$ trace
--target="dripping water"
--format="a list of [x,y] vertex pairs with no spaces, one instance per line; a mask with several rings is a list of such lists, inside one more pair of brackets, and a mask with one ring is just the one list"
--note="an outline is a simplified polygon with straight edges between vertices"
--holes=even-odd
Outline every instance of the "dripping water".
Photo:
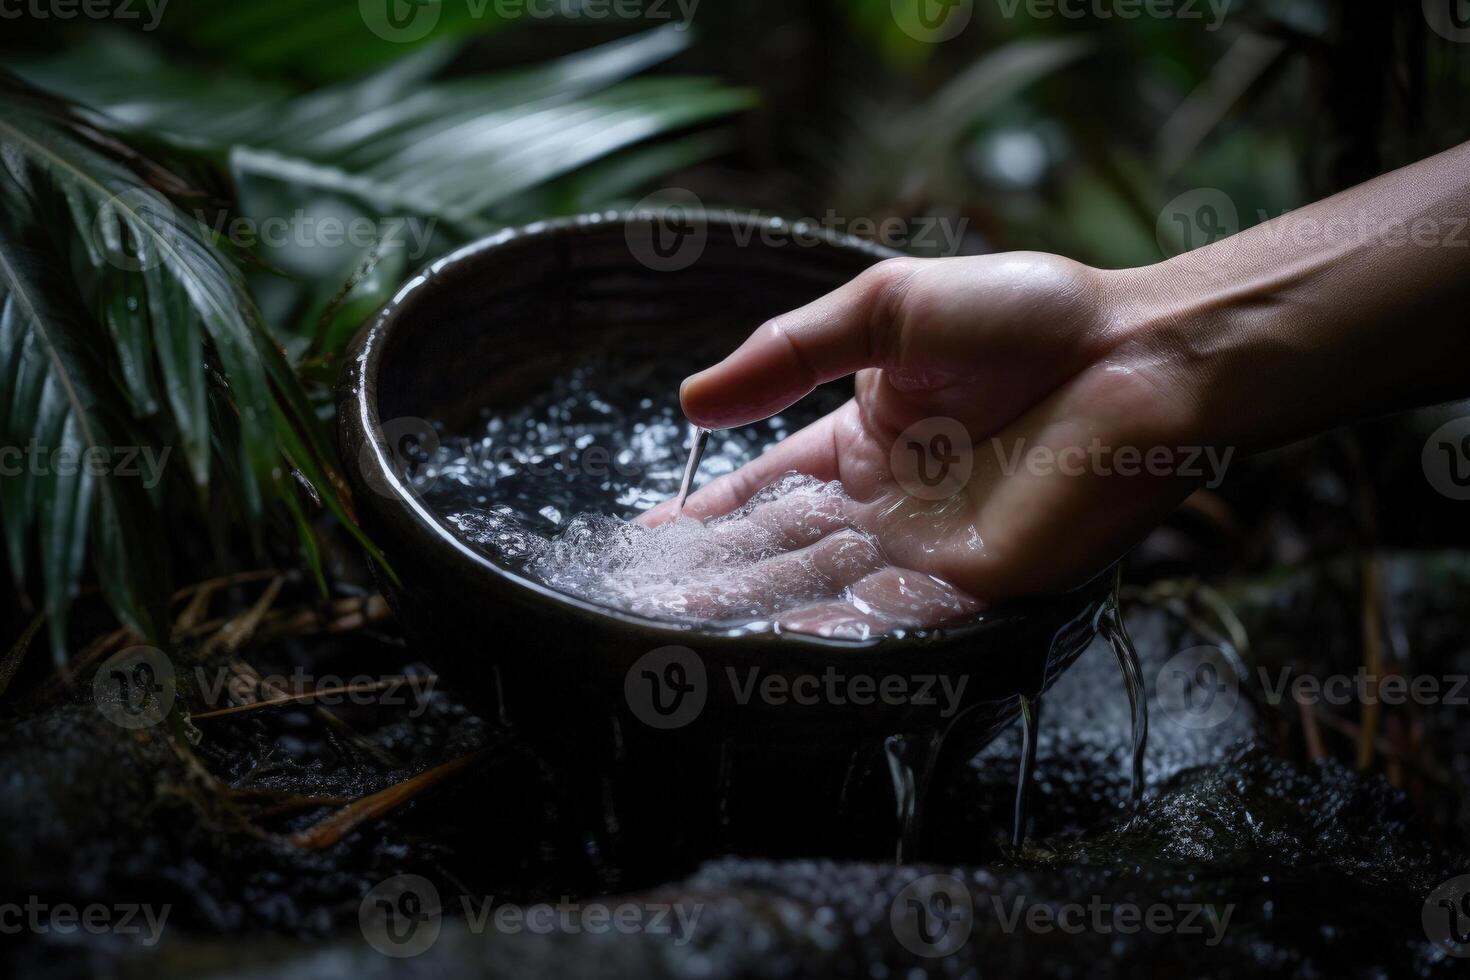
[[896,734],[885,738],[884,747],[895,797],[898,827],[898,836],[896,848],[896,862],[904,863],[906,850],[911,849],[912,843],[911,839],[917,810],[917,789],[914,769],[907,758],[908,741],[904,735]]
[[1019,848],[1024,840],[1027,816],[1028,797],[1035,773],[1041,699],[1039,694],[1031,696],[1019,696],[1023,743],[1015,800],[1012,841],[1013,847]]
[[690,430],[690,451],[676,500],[675,519],[682,517],[684,506],[691,489],[702,457],[708,444],[711,430],[691,423]]
[[1118,608],[1116,586],[1113,595],[1100,611],[1097,625],[1100,633],[1107,639],[1117,659],[1128,696],[1132,726],[1131,797],[1134,803],[1141,801],[1144,790],[1144,765],[1148,731],[1148,714],[1141,668],[1137,652],[1126,630]]

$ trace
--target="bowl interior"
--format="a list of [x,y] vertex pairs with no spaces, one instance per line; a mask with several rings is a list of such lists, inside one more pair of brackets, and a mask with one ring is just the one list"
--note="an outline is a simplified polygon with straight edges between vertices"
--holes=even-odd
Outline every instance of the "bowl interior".
[[[842,284],[887,254],[864,243],[830,237],[772,238],[765,227],[731,216],[710,216],[697,257],[679,269],[651,267],[630,244],[630,227],[657,226],[657,218],[551,223],[471,247],[440,261],[404,291],[376,328],[381,336],[373,356],[377,419],[427,419],[435,424],[451,458],[467,446],[472,457],[488,422],[519,427],[515,414],[539,399],[548,399],[573,372],[611,406],[627,432],[653,417],[663,419],[663,443],[673,431],[682,456],[684,422],[677,406],[678,385],[685,376],[722,358],[768,318],[804,304]],[[446,517],[515,503],[534,523],[539,500],[554,503],[559,514],[572,505],[559,498],[573,482],[593,493],[571,512],[595,510],[631,517],[635,511],[617,498],[630,485],[645,484],[644,499],[666,499],[677,486],[677,467],[602,484],[573,467],[537,484],[522,472],[480,483],[476,475],[495,468],[480,458],[453,478],[436,477],[421,497],[420,515],[464,542],[467,537]],[[815,393],[782,415],[778,431],[761,422],[734,437],[748,454],[830,410],[851,393],[846,380]],[[513,559],[468,539],[479,555],[525,584]]]
[[679,379],[729,352],[767,318],[802,305],[848,280],[887,253],[855,240],[827,237],[806,245],[763,245],[753,222],[710,216],[705,247],[687,268],[660,271],[643,264],[630,244],[625,220],[551,222],[464,249],[439,262],[400,299],[393,328],[379,361],[377,404],[381,419],[414,416],[443,422],[449,432],[468,432],[482,423],[482,410],[514,409],[542,391],[552,379],[584,365],[612,374],[638,369],[654,380]]

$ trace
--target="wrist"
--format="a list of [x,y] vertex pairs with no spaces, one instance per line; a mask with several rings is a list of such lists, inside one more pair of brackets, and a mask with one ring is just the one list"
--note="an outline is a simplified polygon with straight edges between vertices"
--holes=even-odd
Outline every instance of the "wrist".
[[1181,444],[1258,449],[1242,425],[1246,420],[1231,389],[1230,365],[1239,363],[1246,352],[1234,349],[1243,335],[1240,325],[1243,309],[1201,269],[1165,262],[1146,267],[1104,271],[1101,277],[1111,347],[1108,360],[1146,374],[1165,406],[1173,438]]

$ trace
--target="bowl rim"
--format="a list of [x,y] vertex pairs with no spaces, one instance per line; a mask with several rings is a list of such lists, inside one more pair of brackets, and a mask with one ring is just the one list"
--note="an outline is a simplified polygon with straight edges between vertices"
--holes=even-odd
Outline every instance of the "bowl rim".
[[[862,639],[824,637],[773,628],[750,632],[710,629],[695,624],[673,623],[602,605],[560,591],[503,566],[458,537],[415,493],[404,485],[390,464],[378,409],[378,378],[383,355],[401,318],[441,283],[444,272],[484,261],[508,248],[663,216],[656,207],[630,210],[610,210],[536,221],[479,238],[423,265],[367,320],[344,352],[343,373],[338,385],[338,423],[341,435],[340,454],[360,497],[373,501],[359,506],[389,509],[401,526],[425,530],[423,546],[431,562],[449,568],[460,566],[468,577],[509,589],[521,602],[569,612],[588,625],[609,620],[644,631],[657,645],[684,646],[692,641],[704,646],[778,643],[815,653],[870,654],[916,651],[932,645],[977,637],[1013,619],[1028,606],[1075,603],[1078,611],[1103,597],[1099,585],[1109,577],[1106,571],[1078,587],[1060,594],[1012,600],[987,608],[966,623],[897,636],[888,634]],[[766,248],[753,233],[763,228],[817,236],[822,247],[878,261],[903,254],[886,247],[813,224],[727,210],[685,209],[684,216],[730,229],[753,232],[746,247]],[[391,494],[364,485],[369,454],[375,477]]]

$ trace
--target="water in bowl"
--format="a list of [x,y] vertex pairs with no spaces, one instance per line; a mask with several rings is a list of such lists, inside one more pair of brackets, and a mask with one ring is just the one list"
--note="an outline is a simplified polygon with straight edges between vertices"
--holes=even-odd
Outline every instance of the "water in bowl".
[[[513,411],[487,413],[482,430],[472,437],[443,438],[412,476],[422,493],[462,538],[486,550],[494,560],[567,594],[646,617],[722,631],[788,630],[851,639],[911,631],[971,616],[979,606],[957,589],[931,576],[891,567],[874,537],[846,517],[852,501],[840,484],[787,473],[730,513],[702,521],[681,515],[683,500],[696,482],[702,485],[734,471],[805,424],[840,405],[847,392],[822,388],[791,411],[737,430],[694,430],[686,446],[676,383],[654,388],[667,394],[649,395],[649,378],[641,378],[638,392],[583,367],[556,379],[541,395]],[[677,501],[674,519],[650,528],[634,520],[670,498]]]

